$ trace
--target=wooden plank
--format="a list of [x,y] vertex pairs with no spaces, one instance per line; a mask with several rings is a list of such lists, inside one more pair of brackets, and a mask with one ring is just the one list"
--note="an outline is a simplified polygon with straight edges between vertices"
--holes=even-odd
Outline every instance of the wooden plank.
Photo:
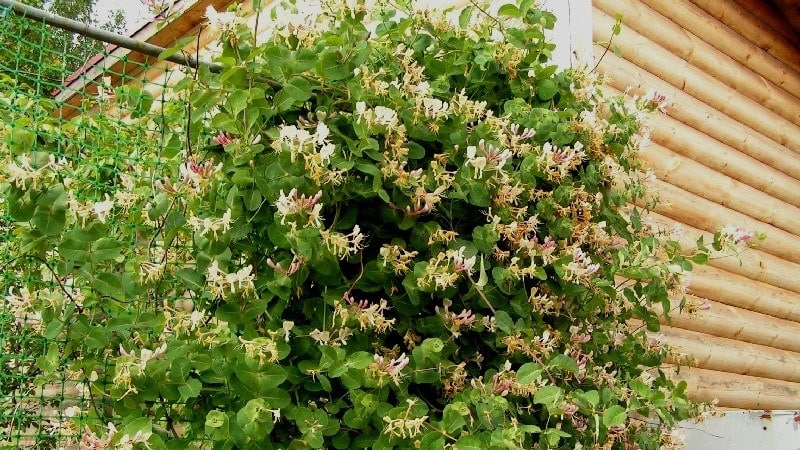
[[[693,356],[689,364],[694,367],[722,372],[795,382],[800,382],[800,353],[724,338],[700,332],[691,331],[667,326],[662,326],[660,333],[667,337],[672,352]],[[675,355],[668,358],[669,362],[675,363],[683,356]]]
[[683,28],[702,38],[709,44],[793,95],[800,98],[800,79],[797,68],[789,67],[786,61],[781,61],[768,53],[693,4],[682,1],[679,6],[672,2],[668,2],[661,0],[640,0],[645,4],[669,18]]
[[606,14],[599,26],[607,26],[616,13],[622,14],[625,25],[695,67],[790,121],[798,124],[800,113],[800,99],[773,84],[696,36],[680,27],[665,16],[635,0],[595,0],[594,4]]
[[[670,313],[669,318],[662,318],[662,324],[674,327],[739,341],[747,342],[800,353],[800,334],[798,330],[800,324],[797,322],[732,306],[719,302],[687,294],[687,299],[697,304],[706,304],[707,308],[694,313],[681,312],[676,310]],[[660,305],[655,305],[654,310],[661,312]],[[798,312],[800,312],[800,304],[798,304]]]
[[[742,95],[737,91],[712,77],[627,27],[623,27],[620,36],[614,41],[626,59],[633,62],[642,69],[658,77],[716,109],[786,146],[791,150],[800,152],[800,128],[795,124],[800,123],[800,118],[796,117],[791,121],[761,106],[761,104]],[[595,40],[608,41],[612,36],[611,31],[614,21],[597,9],[594,18],[596,22],[594,32]]]
[[753,18],[762,22],[765,33],[773,34],[777,34],[800,49],[800,36],[792,26],[786,19],[782,12],[777,9],[772,1],[756,0],[735,0],[742,8],[748,11]]
[[768,238],[757,243],[758,249],[788,261],[800,264],[800,238],[788,232],[752,218],[660,180],[656,180],[654,184],[655,192],[660,200],[653,210],[658,213],[674,219],[693,227],[713,233],[729,224],[756,231],[766,233]]
[[[653,75],[646,72],[629,62],[612,54],[606,54],[597,67],[608,79],[609,84],[619,91],[627,91],[631,94],[644,95],[648,89],[655,89],[670,96],[672,102],[666,113],[672,118],[684,124],[692,124],[690,127],[730,147],[738,150],[744,154],[795,179],[800,179],[800,160],[796,154],[777,142],[720,112]],[[602,49],[596,48],[596,55],[601,55]],[[658,133],[660,124],[657,123],[654,131]]]
[[695,266],[688,292],[700,297],[710,299],[729,305],[795,322],[800,322],[800,294],[773,286],[712,266]]
[[[695,266],[695,273],[711,267],[739,276],[732,280],[728,280],[726,286],[732,286],[733,292],[725,295],[731,295],[735,292],[743,292],[746,287],[753,285],[757,292],[762,292],[786,302],[790,305],[800,305],[794,296],[786,298],[778,293],[787,291],[793,294],[800,294],[800,264],[792,263],[764,252],[756,248],[750,248],[738,256],[715,257],[710,260],[707,266]],[[707,244],[712,242],[712,232],[701,230],[651,211],[645,220],[658,229],[669,230],[679,227],[685,231],[675,239],[680,242],[684,249],[694,248],[696,239],[702,237]],[[726,303],[756,311],[760,310],[754,307],[745,306],[747,298],[760,298],[758,295],[751,297],[754,292],[748,292],[742,303]],[[778,309],[785,312],[776,314],[767,311],[760,311],[769,314],[800,321],[792,317],[785,316],[793,309],[786,309],[782,306]],[[696,295],[721,301],[723,297],[715,296],[711,294],[695,292]],[[775,288],[779,292],[770,292]],[[710,277],[718,277],[713,273]]]
[[731,1],[707,0],[688,0],[696,6],[732,30],[796,71],[800,71],[800,60],[798,60],[798,49],[780,36],[769,32],[762,22],[753,17],[749,12],[736,3]]
[[[678,154],[665,147],[654,143],[642,153],[642,158],[652,169],[659,179],[722,206],[778,228],[797,237],[800,230],[800,208],[782,201],[753,187],[718,172],[687,157]],[[759,176],[756,171],[752,176]]]
[[667,370],[668,375],[676,381],[686,381],[688,385],[687,394],[701,401],[712,401],[717,400],[717,404],[721,407],[748,409],[763,409],[767,410],[782,409],[800,409],[800,383],[776,380],[758,377],[733,374],[697,368],[682,367],[678,370],[673,368]]

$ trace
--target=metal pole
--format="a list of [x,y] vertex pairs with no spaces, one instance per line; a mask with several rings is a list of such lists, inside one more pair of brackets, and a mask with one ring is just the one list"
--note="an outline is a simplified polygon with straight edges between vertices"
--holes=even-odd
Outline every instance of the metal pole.
[[[19,2],[15,0],[0,0],[0,5],[21,16],[43,21],[47,24],[88,37],[101,41],[109,43],[150,56],[157,57],[164,52],[165,48],[105,30],[48,12]],[[171,62],[195,68],[201,65],[208,66],[212,72],[220,72],[222,68],[220,65],[199,60],[193,57],[177,53],[164,59]]]

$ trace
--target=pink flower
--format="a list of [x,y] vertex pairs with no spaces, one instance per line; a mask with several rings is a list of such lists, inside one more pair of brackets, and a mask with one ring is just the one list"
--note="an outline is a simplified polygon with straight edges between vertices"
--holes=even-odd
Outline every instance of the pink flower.
[[212,139],[213,142],[224,147],[225,147],[230,144],[233,143],[233,139],[231,135],[229,133],[225,132],[220,132],[218,135],[213,138]]
[[653,89],[649,89],[645,95],[645,101],[647,105],[652,108],[657,109],[664,112],[670,100],[669,96]]

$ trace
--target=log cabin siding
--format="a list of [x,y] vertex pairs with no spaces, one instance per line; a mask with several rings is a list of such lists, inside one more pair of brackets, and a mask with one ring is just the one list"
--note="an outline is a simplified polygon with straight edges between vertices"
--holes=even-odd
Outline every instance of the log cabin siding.
[[[700,400],[717,400],[722,407],[761,409],[800,409],[800,211],[800,52],[795,35],[784,26],[785,22],[768,4],[750,0],[593,0],[593,31],[598,70],[607,77],[611,93],[643,94],[652,87],[671,96],[673,101],[665,116],[656,118],[652,135],[653,144],[643,155],[660,180],[655,185],[662,202],[651,216],[654,224],[668,229],[680,224],[686,232],[683,243],[690,246],[698,236],[707,236],[727,223],[767,233],[767,240],[737,258],[720,258],[694,270],[688,294],[696,302],[708,301],[711,309],[691,315],[676,312],[662,330],[675,350],[693,356],[692,366],[670,371],[674,377],[689,381],[689,391]],[[612,27],[618,14],[624,23],[620,35],[612,36]],[[604,50],[610,40],[621,56]]]

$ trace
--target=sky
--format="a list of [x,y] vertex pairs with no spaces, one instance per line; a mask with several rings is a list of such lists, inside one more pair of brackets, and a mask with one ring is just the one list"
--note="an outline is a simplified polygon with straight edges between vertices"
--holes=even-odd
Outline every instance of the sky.
[[126,28],[128,33],[137,29],[142,25],[149,20],[151,16],[147,8],[138,0],[98,0],[95,6],[95,12],[98,23],[104,23],[110,16],[111,11],[121,9],[126,19]]

